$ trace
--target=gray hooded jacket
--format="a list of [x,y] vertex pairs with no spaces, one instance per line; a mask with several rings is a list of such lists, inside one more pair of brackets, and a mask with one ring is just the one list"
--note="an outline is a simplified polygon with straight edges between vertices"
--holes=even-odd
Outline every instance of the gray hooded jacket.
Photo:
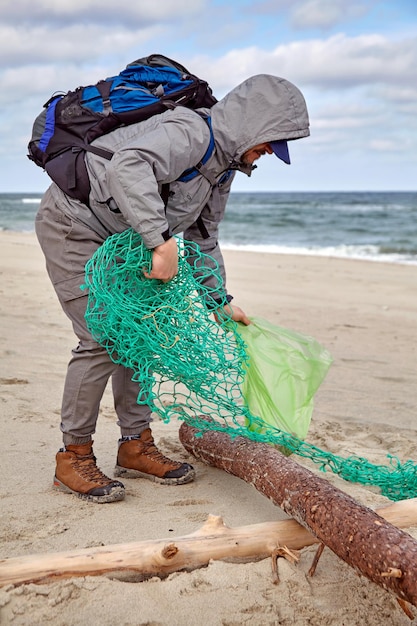
[[[242,155],[257,144],[279,140],[295,140],[309,135],[309,122],[305,101],[300,91],[287,80],[269,75],[256,75],[243,82],[210,109],[203,109],[199,112],[210,116],[215,144],[215,149],[199,175],[187,182],[176,181],[184,171],[200,162],[209,145],[210,135],[207,123],[201,115],[184,107],[178,107],[140,123],[122,127],[96,140],[94,144],[114,152],[111,162],[87,152],[86,159],[91,185],[90,208],[64,195],[54,184],[51,189],[59,206],[73,219],[86,225],[103,238],[131,227],[142,235],[145,246],[151,249],[161,244],[172,234],[183,233],[184,238],[197,242],[202,250],[215,258],[225,279],[224,266],[218,242],[218,226],[223,217],[233,175],[221,183],[223,175],[230,170],[240,170],[250,175],[251,168],[241,163]],[[170,195],[166,208],[160,196],[162,184],[170,183]]]

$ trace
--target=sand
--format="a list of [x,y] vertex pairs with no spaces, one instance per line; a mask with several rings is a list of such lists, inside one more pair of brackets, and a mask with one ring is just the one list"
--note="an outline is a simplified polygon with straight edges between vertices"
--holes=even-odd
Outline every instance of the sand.
[[[51,489],[55,453],[60,446],[59,413],[62,387],[69,353],[75,342],[70,325],[60,308],[46,274],[42,254],[33,234],[0,233],[0,340],[1,471],[0,556],[4,558],[149,539],[175,538],[198,530],[210,514],[222,516],[228,526],[239,526],[287,518],[284,512],[243,481],[188,457],[177,438],[178,423],[154,422],[154,435],[164,453],[193,462],[198,474],[194,483],[177,487],[158,486],[148,481],[126,480],[127,494],[124,502],[97,506]],[[417,442],[415,426],[417,400],[416,337],[417,292],[415,266],[311,257],[225,252],[230,290],[247,313],[315,337],[333,354],[334,362],[315,399],[315,409],[307,441],[341,456],[357,454],[379,464],[386,464],[388,454],[417,461]],[[307,575],[315,550],[315,546],[303,550],[298,566],[280,560],[280,585],[273,584],[269,559],[244,564],[213,562],[206,568],[141,582],[127,582],[104,576],[77,578],[41,585],[0,588],[0,624],[23,625],[115,625],[224,626],[251,625],[368,626],[417,624],[402,612],[394,597],[359,575],[327,549],[323,554],[313,579]],[[94,447],[101,468],[110,475],[114,464],[118,434],[110,391],[105,392]],[[335,476],[321,473],[308,461],[292,457],[372,509],[389,501],[374,489],[348,483]],[[417,526],[408,531],[417,538]]]

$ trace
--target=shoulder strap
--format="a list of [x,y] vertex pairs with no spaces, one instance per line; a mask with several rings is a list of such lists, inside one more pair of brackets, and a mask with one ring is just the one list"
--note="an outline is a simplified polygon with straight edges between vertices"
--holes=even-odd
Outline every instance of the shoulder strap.
[[201,115],[206,122],[209,128],[210,134],[210,140],[209,145],[203,157],[199,163],[193,167],[187,169],[183,173],[177,180],[181,182],[187,182],[195,177],[199,172],[214,186],[216,183],[216,179],[211,174],[205,166],[205,165],[211,156],[214,150],[214,137],[212,129],[211,121],[211,117],[207,116]]
[[165,212],[168,203],[170,192],[170,187],[169,183],[166,183],[162,184],[160,195],[162,200],[164,204]]

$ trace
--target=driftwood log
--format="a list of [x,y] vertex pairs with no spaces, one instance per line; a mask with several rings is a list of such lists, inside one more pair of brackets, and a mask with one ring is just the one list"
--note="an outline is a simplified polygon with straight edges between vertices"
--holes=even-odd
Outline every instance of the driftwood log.
[[[190,571],[208,565],[211,560],[221,560],[236,562],[247,562],[280,555],[280,549],[286,550],[297,550],[310,545],[319,543],[319,540],[294,520],[287,520],[255,524],[236,528],[230,528],[224,524],[221,517],[210,515],[205,524],[194,533],[183,537],[127,543],[49,554],[30,555],[0,560],[0,585],[50,582],[74,576],[99,575],[106,574],[121,575],[126,579],[138,581],[154,576],[164,577],[175,571]],[[406,527],[417,523],[417,500],[399,502],[377,510],[380,514],[399,526]]]
[[417,541],[385,520],[374,511],[358,503],[349,496],[267,444],[256,443],[242,437],[231,439],[227,434],[214,431],[206,431],[196,438],[196,429],[182,423],[180,430],[180,439],[185,448],[197,458],[238,477],[251,484],[314,535],[319,540],[358,572],[385,589],[393,593],[401,600],[417,606]]

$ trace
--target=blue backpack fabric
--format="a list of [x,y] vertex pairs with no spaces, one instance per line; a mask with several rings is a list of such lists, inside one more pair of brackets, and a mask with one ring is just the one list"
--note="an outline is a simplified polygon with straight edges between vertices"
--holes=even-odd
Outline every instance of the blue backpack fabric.
[[[179,105],[194,109],[213,106],[217,102],[207,82],[190,73],[184,66],[162,55],[154,54],[133,62],[117,75],[100,81],[94,85],[80,87],[67,93],[52,96],[34,122],[32,136],[28,146],[28,158],[47,171],[52,180],[68,195],[88,204],[90,184],[84,160],[85,152],[89,151],[109,160],[114,156],[112,152],[91,145],[92,141],[121,126],[139,122]],[[205,164],[214,149],[214,141],[209,120],[207,120],[210,129],[211,139],[209,147],[201,162]],[[189,168],[179,180],[191,180],[199,171],[195,168]]]

